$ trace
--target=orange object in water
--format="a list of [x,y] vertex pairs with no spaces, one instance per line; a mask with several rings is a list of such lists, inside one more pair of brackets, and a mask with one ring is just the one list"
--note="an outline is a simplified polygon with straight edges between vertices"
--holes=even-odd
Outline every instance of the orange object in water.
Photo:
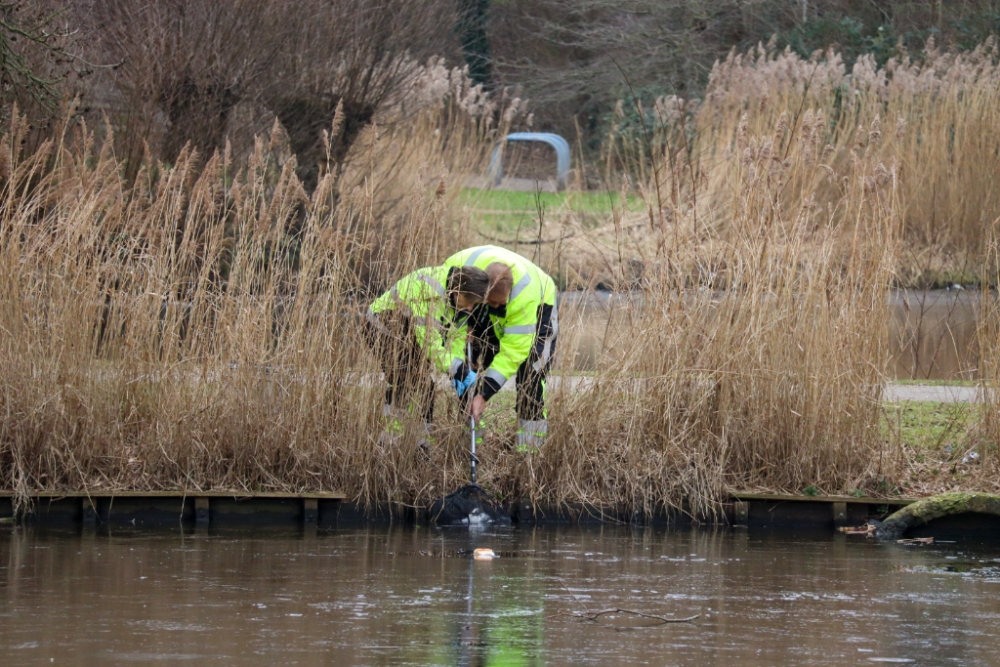
[[473,553],[473,558],[476,560],[490,560],[494,559],[498,557],[492,549],[486,548],[476,548]]

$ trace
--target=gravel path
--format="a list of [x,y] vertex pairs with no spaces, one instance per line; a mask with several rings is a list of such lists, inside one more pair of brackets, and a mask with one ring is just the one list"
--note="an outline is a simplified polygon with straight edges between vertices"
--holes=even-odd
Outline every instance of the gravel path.
[[[888,384],[885,389],[884,396],[886,401],[890,402],[901,401],[921,401],[936,402],[964,403],[980,402],[979,387],[971,386],[954,386],[895,384]],[[585,390],[592,378],[585,376],[551,376],[550,381],[553,387],[565,382],[569,383],[570,387],[575,390]],[[514,383],[513,379],[507,382],[503,389],[508,390],[514,389]]]
[[885,397],[887,401],[922,401],[945,402],[976,402],[980,400],[979,388],[974,386],[943,386],[921,385],[906,385],[890,384],[886,386]]

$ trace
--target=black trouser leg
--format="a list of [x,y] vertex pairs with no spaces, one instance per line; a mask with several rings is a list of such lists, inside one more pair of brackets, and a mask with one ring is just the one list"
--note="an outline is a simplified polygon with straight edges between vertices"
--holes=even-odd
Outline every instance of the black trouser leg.
[[551,364],[555,349],[556,337],[553,321],[554,310],[552,306],[543,305],[539,312],[537,333],[529,357],[518,369],[516,377],[517,395],[516,411],[518,419],[528,421],[538,421],[546,419],[545,400],[545,383],[548,370]]
[[428,423],[432,421],[434,384],[433,379],[426,379],[430,372],[430,364],[412,332],[408,319],[402,320],[389,317],[377,326],[369,322],[365,322],[364,331],[366,340],[378,359],[383,371],[387,384],[385,395],[386,404],[397,407],[404,406],[410,401],[415,401],[421,409],[424,420]]
[[537,421],[545,418],[544,393],[545,371],[538,372],[533,369],[529,359],[518,368],[516,379],[517,392],[516,411],[517,419],[529,421]]

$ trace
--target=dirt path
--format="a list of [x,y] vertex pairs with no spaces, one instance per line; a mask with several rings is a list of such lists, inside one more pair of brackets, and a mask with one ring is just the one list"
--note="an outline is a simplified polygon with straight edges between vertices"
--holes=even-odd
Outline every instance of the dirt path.
[[947,386],[925,385],[908,385],[890,384],[886,386],[885,397],[886,401],[921,401],[944,402],[980,402],[980,388],[973,386]]
[[[884,397],[887,402],[906,401],[920,401],[954,403],[971,403],[980,401],[980,388],[973,386],[957,386],[894,384],[890,383],[885,388]],[[579,391],[585,390],[592,378],[585,376],[553,376],[550,380],[553,387],[559,386],[564,382],[569,384],[569,388]],[[511,379],[502,389],[511,391],[514,387],[514,383]]]

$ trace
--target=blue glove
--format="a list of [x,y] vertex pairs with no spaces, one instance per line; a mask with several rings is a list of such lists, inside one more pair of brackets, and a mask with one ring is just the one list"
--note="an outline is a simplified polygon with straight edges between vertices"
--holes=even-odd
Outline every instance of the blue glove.
[[474,385],[478,377],[477,373],[473,371],[469,371],[463,380],[453,380],[452,384],[455,389],[458,396],[462,398],[468,389]]

